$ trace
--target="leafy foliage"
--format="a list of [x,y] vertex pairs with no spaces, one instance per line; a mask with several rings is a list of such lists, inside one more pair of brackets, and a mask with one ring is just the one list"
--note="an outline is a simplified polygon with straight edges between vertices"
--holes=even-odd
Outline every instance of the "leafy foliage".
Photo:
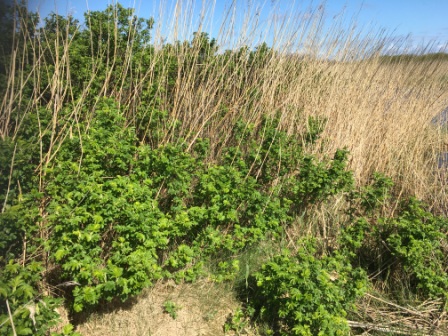
[[60,153],[54,167],[47,171],[48,183],[47,190],[50,201],[46,209],[48,225],[52,232],[51,238],[47,243],[53,260],[61,266],[62,278],[80,283],[73,291],[75,311],[81,311],[85,305],[95,305],[102,299],[110,300],[117,296],[123,299],[138,292],[153,281],[162,277],[162,271],[158,263],[158,252],[168,247],[169,236],[173,234],[172,222],[159,208],[155,199],[156,192],[150,174],[143,171],[143,165],[136,166],[136,158],[145,154],[144,149],[137,150],[135,136],[132,129],[123,127],[124,118],[111,102],[106,101],[101,105],[81,147],[79,138],[74,137]]
[[[277,131],[275,122],[268,121],[263,127],[266,134],[271,134],[264,143],[276,142],[275,133],[280,142],[262,150],[253,146],[244,153],[235,149],[229,149],[234,155],[233,163],[227,159],[221,164],[206,167],[198,161],[207,147],[196,145],[197,154],[187,154],[182,145],[167,144],[154,149],[146,145],[138,145],[133,128],[124,126],[125,119],[111,100],[98,104],[98,109],[83,140],[74,136],[62,146],[53,167],[46,170],[46,221],[51,233],[47,244],[52,261],[60,266],[62,279],[81,284],[73,290],[75,311],[82,311],[86,305],[96,305],[102,300],[112,300],[115,296],[125,299],[164,276],[193,280],[201,271],[200,256],[223,253],[235,253],[249,245],[264,239],[267,233],[276,234],[290,218],[289,214],[291,201],[276,190],[268,177],[274,164],[272,159],[257,162],[257,155],[261,150],[265,154],[283,152],[285,166],[281,173],[285,176],[300,158],[284,133]],[[217,279],[225,279],[239,270],[238,265],[222,262]],[[262,173],[258,179],[248,173],[255,162]],[[322,165],[319,170],[328,176],[329,184],[338,175],[331,176],[334,164],[327,171]],[[317,182],[312,186],[317,192],[323,186]],[[326,197],[330,193],[318,193],[320,198]],[[313,180],[308,173],[301,179]]]
[[364,272],[359,269],[353,269],[342,255],[326,256],[318,257],[316,241],[312,239],[304,239],[299,242],[301,247],[293,257],[289,251],[275,257],[270,261],[263,265],[261,270],[255,274],[257,285],[252,301],[259,312],[260,318],[269,321],[273,328],[283,335],[348,335],[349,329],[345,318],[347,309],[351,308],[355,299],[363,294],[367,288],[367,279]]
[[2,270],[0,281],[0,296],[2,303],[0,306],[0,334],[5,335],[12,334],[12,328],[6,304],[6,299],[13,316],[15,330],[17,335],[46,335],[50,328],[59,322],[59,316],[54,309],[61,304],[61,300],[39,294],[38,289],[39,282],[42,280],[40,275],[43,269],[40,263],[33,261],[25,267],[11,260]]
[[224,325],[224,332],[226,333],[230,331],[233,331],[237,333],[237,335],[244,334],[246,326],[247,327],[248,327],[250,322],[248,318],[246,313],[240,308],[238,308],[235,312],[229,315]]
[[177,305],[172,301],[165,301],[163,305],[164,311],[165,313],[169,314],[171,318],[176,319],[177,317],[177,313],[180,308],[178,305]]
[[[341,245],[345,252],[354,262],[370,272],[400,278],[402,283],[396,285],[402,287],[405,282],[412,291],[426,297],[441,298],[446,300],[446,294],[448,290],[448,261],[447,257],[448,235],[448,223],[446,217],[439,217],[426,210],[423,203],[412,197],[401,201],[397,205],[392,192],[393,183],[382,175],[376,174],[371,185],[366,187],[360,192],[352,194],[350,200],[352,204],[349,210],[351,221],[344,229],[341,238]],[[392,207],[393,213],[389,214]]]

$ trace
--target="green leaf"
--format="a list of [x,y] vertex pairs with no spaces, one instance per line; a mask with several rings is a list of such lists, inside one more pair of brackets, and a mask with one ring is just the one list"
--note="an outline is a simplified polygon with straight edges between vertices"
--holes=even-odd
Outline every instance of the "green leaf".
[[68,251],[64,248],[60,248],[62,249],[58,249],[55,253],[54,255],[56,260],[56,261],[60,261],[64,256],[68,254]]
[[74,328],[72,324],[68,324],[64,326],[63,329],[63,334],[66,335],[71,334],[69,333],[73,332]]
[[33,332],[30,328],[24,327],[19,327],[21,326],[17,327],[16,326],[16,331],[17,335],[32,335],[33,333]]

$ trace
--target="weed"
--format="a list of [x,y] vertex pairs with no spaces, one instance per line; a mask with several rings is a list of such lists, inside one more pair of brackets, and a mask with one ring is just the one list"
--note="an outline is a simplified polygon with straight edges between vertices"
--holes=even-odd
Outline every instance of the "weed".
[[178,312],[181,307],[176,304],[172,301],[165,301],[163,305],[164,313],[168,314],[172,319],[176,319],[177,317]]

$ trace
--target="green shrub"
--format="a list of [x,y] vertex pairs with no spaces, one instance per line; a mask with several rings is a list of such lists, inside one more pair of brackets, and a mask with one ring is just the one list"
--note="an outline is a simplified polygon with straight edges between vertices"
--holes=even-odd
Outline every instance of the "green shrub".
[[[154,151],[145,146],[137,147],[133,129],[124,127],[125,119],[112,101],[106,101],[100,105],[85,137],[81,140],[75,137],[62,148],[53,168],[47,170],[47,193],[49,201],[46,207],[46,221],[51,233],[47,244],[52,262],[61,268],[61,280],[74,281],[81,284],[73,289],[74,310],[79,312],[89,305],[96,305],[102,300],[111,300],[116,297],[123,299],[136,294],[164,275],[159,260],[161,251],[167,249],[172,238],[182,234],[183,226],[190,225],[173,218],[159,206],[157,195],[163,183],[167,184],[166,197],[174,204],[176,193],[171,193],[172,187],[177,193],[185,191],[183,185],[175,182],[184,179],[183,175],[170,179],[173,172],[171,168],[180,163],[184,156],[169,146],[165,151]],[[181,164],[177,170],[185,174],[184,168]],[[173,159],[170,167],[167,154]]]
[[347,309],[353,308],[354,301],[365,292],[367,285],[367,279],[365,273],[359,269],[353,269],[344,256],[338,254],[319,257],[316,250],[317,246],[316,241],[312,239],[304,239],[299,242],[300,248],[295,256],[287,251],[263,265],[261,270],[255,274],[257,285],[250,304],[255,306],[259,312],[261,319],[270,322],[273,328],[283,335],[348,335],[349,328],[345,318]]
[[245,311],[242,310],[244,309],[238,308],[233,313],[228,316],[225,323],[223,328],[225,333],[227,333],[231,331],[234,331],[237,335],[244,334],[245,330],[250,324],[250,322]]
[[46,335],[50,328],[59,322],[59,316],[54,309],[62,303],[61,300],[40,294],[38,288],[42,279],[40,275],[43,269],[40,263],[36,262],[32,262],[24,267],[17,263],[10,261],[2,270],[0,278],[0,334],[5,335],[12,335],[13,331],[6,303],[6,299],[13,318],[14,328],[17,335]]
[[421,295],[425,298],[442,298],[446,300],[448,291],[448,223],[447,218],[435,216],[425,208],[423,203],[412,197],[402,200],[398,202],[392,191],[393,183],[382,175],[376,174],[372,184],[351,195],[350,222],[343,228],[341,236],[341,248],[348,257],[356,264],[373,273],[382,274],[379,278],[387,281],[387,277],[399,279],[399,284],[390,283],[393,289],[407,285],[412,292]]
[[411,198],[402,204],[396,217],[385,221],[379,229],[377,234],[379,238],[386,242],[388,248],[391,254],[399,263],[408,277],[412,289],[422,292],[422,294],[433,298],[438,297],[448,300],[448,222],[447,218],[437,217],[424,209],[422,203],[414,198]]
[[169,314],[172,319],[176,319],[177,317],[178,311],[181,307],[176,304],[172,301],[168,301],[170,300],[166,301],[163,304],[164,313]]
[[[30,190],[22,195],[12,194],[11,205],[0,216],[0,221],[5,229],[0,235],[1,263],[6,265],[24,255],[42,255],[54,271],[41,281],[57,285],[69,280],[76,284],[69,294],[73,311],[78,312],[116,298],[124,300],[161,278],[192,281],[205,273],[204,264],[212,259],[217,265],[211,276],[215,281],[232,280],[239,271],[239,261],[231,257],[269,237],[278,237],[300,207],[322,201],[351,185],[353,176],[345,169],[347,153],[339,150],[329,162],[320,162],[302,152],[302,137],[289,136],[279,128],[279,118],[265,118],[258,127],[238,122],[229,143],[214,163],[206,163],[209,147],[209,139],[198,139],[190,153],[180,138],[174,143],[160,144],[160,131],[170,127],[166,116],[155,111],[156,117],[149,134],[155,134],[149,144],[143,144],[137,137],[139,132],[127,124],[125,117],[113,100],[104,99],[97,102],[97,108],[91,120],[77,124],[79,129],[61,144],[50,166],[44,167],[41,184],[42,192]],[[312,133],[307,141],[314,141],[320,131],[317,124],[309,129]],[[7,283],[9,278],[0,275],[0,281]],[[35,284],[30,284],[31,288],[39,295]]]

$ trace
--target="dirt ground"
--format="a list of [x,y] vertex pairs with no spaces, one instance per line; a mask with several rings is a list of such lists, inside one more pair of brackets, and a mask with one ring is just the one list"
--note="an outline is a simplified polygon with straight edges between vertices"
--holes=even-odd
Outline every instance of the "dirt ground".
[[[93,314],[77,327],[77,331],[86,336],[138,336],[201,336],[224,335],[223,327],[227,318],[239,305],[238,301],[233,297],[232,292],[224,287],[205,281],[197,283],[177,285],[173,283],[159,283],[136,298],[133,303],[120,307],[107,307],[106,312]],[[165,307],[170,303],[175,307],[172,314],[167,313]]]

